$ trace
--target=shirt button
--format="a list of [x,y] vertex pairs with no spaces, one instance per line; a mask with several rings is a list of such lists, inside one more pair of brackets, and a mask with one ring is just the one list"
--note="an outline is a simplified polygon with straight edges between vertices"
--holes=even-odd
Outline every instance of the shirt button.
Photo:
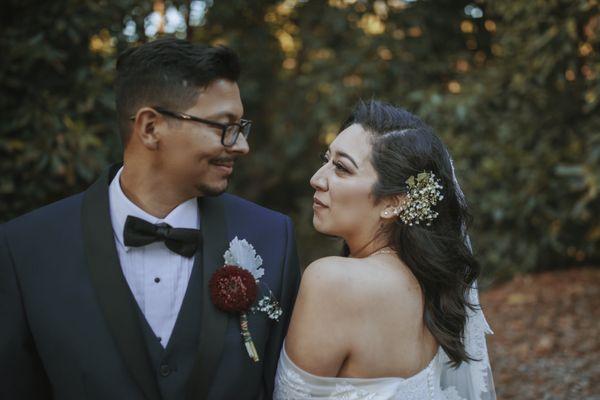
[[162,377],[165,377],[169,376],[171,372],[171,368],[166,364],[162,364],[161,366],[160,364],[159,372]]
[[160,278],[159,277],[155,277],[154,280],[155,283],[159,283],[160,282]]

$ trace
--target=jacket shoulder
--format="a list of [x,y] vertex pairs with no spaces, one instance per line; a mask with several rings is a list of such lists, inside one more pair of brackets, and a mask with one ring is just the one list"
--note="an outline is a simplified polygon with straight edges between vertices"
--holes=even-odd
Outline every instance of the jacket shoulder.
[[262,206],[248,200],[232,194],[226,193],[222,195],[222,200],[229,214],[237,218],[259,218],[263,221],[268,221],[279,222],[289,220],[288,216],[279,212]]
[[3,230],[8,233],[20,233],[18,232],[30,233],[32,229],[44,229],[53,226],[60,226],[65,220],[69,220],[76,216],[79,217],[80,215],[83,192],[78,194],[68,197],[29,212],[23,215],[2,224]]

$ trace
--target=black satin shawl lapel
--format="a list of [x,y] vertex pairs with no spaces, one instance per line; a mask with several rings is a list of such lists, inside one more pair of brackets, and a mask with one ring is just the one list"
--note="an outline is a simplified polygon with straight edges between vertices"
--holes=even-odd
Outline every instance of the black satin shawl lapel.
[[210,298],[208,283],[214,271],[223,265],[224,261],[223,256],[228,247],[228,233],[226,227],[226,219],[224,205],[219,197],[212,198],[200,198],[199,202],[201,217],[201,228],[203,236],[202,306],[201,322],[198,355],[188,381],[188,399],[202,399],[207,398],[223,348],[227,327],[228,315],[215,307]]
[[86,262],[97,297],[100,306],[110,331],[114,338],[118,348],[134,380],[141,388],[146,397],[151,400],[160,400],[160,393],[145,344],[135,302],[121,269],[112,228],[109,206],[109,199],[108,190],[110,181],[120,166],[116,165],[107,170],[85,193],[82,208],[82,219]]

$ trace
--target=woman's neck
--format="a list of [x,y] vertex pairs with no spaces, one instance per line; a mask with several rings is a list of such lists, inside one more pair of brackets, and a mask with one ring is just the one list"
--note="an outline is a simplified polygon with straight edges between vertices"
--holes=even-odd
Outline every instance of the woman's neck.
[[376,232],[367,232],[367,234],[362,237],[344,238],[349,249],[349,256],[353,258],[364,258],[388,246],[390,244],[382,236]]

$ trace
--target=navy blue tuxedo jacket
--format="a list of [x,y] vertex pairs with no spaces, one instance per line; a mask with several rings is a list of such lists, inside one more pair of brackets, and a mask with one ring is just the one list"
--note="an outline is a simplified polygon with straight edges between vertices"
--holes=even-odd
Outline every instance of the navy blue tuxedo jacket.
[[[122,273],[112,231],[108,199],[108,186],[118,166],[113,166],[86,191],[37,210],[0,226],[0,399],[141,399],[158,400],[168,397],[162,392],[161,379],[169,379],[162,369],[153,364],[143,332],[144,320]],[[196,254],[192,277],[196,276],[199,292],[188,300],[189,286],[171,338],[185,337],[185,317],[197,317],[198,334],[193,339],[194,352],[188,367],[166,374],[172,378],[178,374],[183,387],[177,388],[175,397],[185,399],[254,399],[271,397],[276,366],[298,288],[300,273],[292,224],[288,217],[232,195],[225,194],[215,197],[199,198],[203,244]],[[282,306],[284,313],[280,322],[271,321],[263,313],[249,314],[250,329],[261,360],[255,364],[249,357],[241,340],[238,317],[218,311],[211,302],[207,285],[212,273],[223,264],[223,254],[235,236],[252,244],[263,259],[264,276],[260,281],[269,287]]]

